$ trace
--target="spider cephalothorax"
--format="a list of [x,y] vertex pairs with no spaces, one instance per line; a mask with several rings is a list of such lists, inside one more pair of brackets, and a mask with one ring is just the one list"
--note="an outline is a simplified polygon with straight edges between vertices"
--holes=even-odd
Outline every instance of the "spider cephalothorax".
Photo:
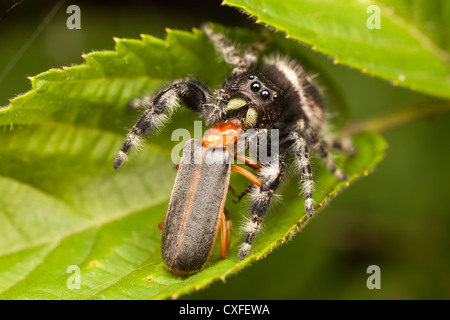
[[224,108],[226,113],[225,117],[233,117],[242,118],[245,128],[250,128],[257,127],[261,129],[272,127],[275,119],[277,119],[282,111],[284,96],[282,90],[265,77],[261,72],[255,72],[253,71],[244,73],[236,77],[235,81],[226,92],[230,98]]
[[340,143],[324,140],[320,133],[324,122],[323,102],[320,91],[310,76],[294,61],[282,56],[274,56],[264,59],[258,68],[255,68],[261,46],[254,46],[242,55],[238,51],[223,35],[214,32],[208,24],[203,29],[227,63],[232,66],[232,72],[221,87],[213,94],[208,87],[199,81],[192,79],[182,79],[171,82],[152,97],[136,100],[133,104],[146,108],[129,133],[114,162],[114,168],[119,168],[123,163],[127,154],[132,146],[138,143],[139,137],[161,126],[179,103],[204,117],[206,125],[211,125],[220,121],[236,119],[242,123],[243,131],[250,129],[262,132],[275,129],[279,129],[279,152],[271,163],[262,163],[259,172],[260,185],[251,187],[250,205],[251,217],[245,229],[245,240],[239,252],[239,260],[245,258],[267,212],[274,192],[278,187],[286,170],[286,157],[289,153],[294,157],[302,183],[303,195],[305,199],[305,210],[308,217],[312,216],[314,209],[312,197],[313,187],[313,179],[309,156],[310,148],[324,159],[329,170],[342,180],[348,178],[337,168],[327,150],[340,147]]

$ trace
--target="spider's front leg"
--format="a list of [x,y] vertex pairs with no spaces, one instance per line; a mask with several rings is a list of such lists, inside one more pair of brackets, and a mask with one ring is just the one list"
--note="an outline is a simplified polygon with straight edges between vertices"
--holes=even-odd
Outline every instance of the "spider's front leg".
[[233,69],[229,78],[232,78],[243,73],[247,71],[246,66],[246,62],[244,58],[240,55],[238,51],[229,39],[226,38],[223,34],[214,32],[209,24],[204,24],[202,27],[203,30],[210,39],[214,45],[217,51],[219,51],[227,63],[233,66]]
[[264,49],[266,45],[267,39],[265,39],[261,42],[255,42],[247,49],[243,55],[241,55],[235,45],[221,33],[217,33],[213,31],[209,24],[205,24],[201,27],[207,36],[208,36],[218,52],[220,52],[225,61],[233,67],[231,74],[226,82],[228,84],[236,77],[252,69],[257,62],[260,54]]
[[140,141],[140,136],[147,134],[162,126],[168,119],[181,102],[188,108],[197,113],[205,117],[209,116],[210,109],[207,103],[211,96],[210,90],[201,82],[191,79],[176,80],[170,83],[161,90],[152,98],[146,98],[132,102],[134,107],[145,107],[146,109],[129,132],[116,158],[113,163],[115,169],[118,169],[124,162],[128,153],[133,146],[139,145]]
[[216,98],[214,102],[210,104],[211,110],[210,114],[205,119],[205,124],[209,126],[218,121],[223,115],[223,108],[224,102],[230,98],[227,92],[227,90],[237,77],[247,71],[247,63],[246,59],[242,57],[236,48],[229,39],[226,38],[223,34],[213,31],[210,25],[206,23],[202,27],[203,30],[213,44],[216,49],[221,55],[225,62],[232,66],[232,71],[225,81],[224,85],[216,93]]
[[251,194],[251,219],[247,224],[245,228],[246,235],[245,236],[245,241],[239,251],[238,257],[241,262],[247,256],[251,248],[251,246],[261,226],[263,220],[268,210],[273,194],[280,184],[286,169],[286,164],[284,156],[280,155],[277,159],[268,165],[262,166],[260,172],[260,178],[262,181],[261,187],[255,187]]

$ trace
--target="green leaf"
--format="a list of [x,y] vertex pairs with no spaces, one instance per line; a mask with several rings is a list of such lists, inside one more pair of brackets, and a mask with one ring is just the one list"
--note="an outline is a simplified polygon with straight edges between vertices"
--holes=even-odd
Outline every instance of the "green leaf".
[[[170,31],[165,41],[146,36],[139,40],[117,40],[116,51],[96,52],[85,55],[87,64],[58,70],[51,70],[32,78],[33,90],[12,100],[11,105],[0,110],[0,124],[4,125],[0,133],[0,232],[0,299],[153,299],[177,296],[202,287],[216,279],[224,278],[263,256],[285,241],[304,225],[303,199],[299,195],[295,174],[290,174],[282,191],[284,202],[275,204],[249,258],[241,262],[237,261],[237,252],[241,239],[238,226],[246,215],[245,204],[234,205],[229,198],[227,205],[231,213],[234,225],[229,258],[220,260],[216,247],[205,269],[190,277],[176,277],[163,267],[160,255],[160,231],[157,226],[162,220],[176,173],[171,160],[171,150],[176,142],[169,141],[172,130],[180,127],[191,128],[195,116],[182,110],[162,132],[148,141],[141,152],[133,154],[123,168],[114,172],[112,161],[123,140],[126,130],[137,116],[137,112],[125,107],[130,99],[153,92],[167,80],[194,75],[214,88],[218,86],[231,69],[218,59],[213,47],[202,32],[195,29],[193,33]],[[314,197],[319,208],[328,199],[359,177],[368,173],[382,159],[386,145],[378,134],[367,132],[353,136],[358,155],[340,157],[338,163],[351,178],[347,183],[340,182],[324,168],[321,161],[316,161],[317,190]],[[72,277],[70,266],[78,266],[81,277],[81,289],[69,289]],[[233,174],[232,183],[239,191],[244,189],[247,181]],[[241,30],[233,34],[244,42],[256,35]],[[282,43],[294,53],[295,45]]]
[[[440,97],[450,98],[450,60],[448,35],[450,27],[447,20],[450,15],[450,5],[448,1],[399,0],[389,1],[329,0],[325,1],[303,0],[287,0],[283,1],[263,0],[225,0],[224,4],[235,6],[256,17],[258,21],[274,27],[286,33],[289,37],[310,44],[313,49],[334,57],[336,63],[348,65],[381,78],[392,81],[395,85],[399,85]],[[366,20],[375,12],[366,13],[369,5],[377,5],[380,9],[380,29],[368,29]]]

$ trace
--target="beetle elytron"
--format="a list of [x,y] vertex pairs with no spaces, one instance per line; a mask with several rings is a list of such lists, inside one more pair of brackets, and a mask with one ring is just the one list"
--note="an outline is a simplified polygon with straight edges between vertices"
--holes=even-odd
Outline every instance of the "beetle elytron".
[[[249,190],[251,217],[245,228],[245,239],[238,253],[239,260],[243,260],[248,254],[269,207],[274,191],[278,188],[286,170],[286,157],[292,153],[301,179],[307,217],[313,216],[314,208],[312,196],[313,188],[313,179],[309,155],[310,148],[323,158],[329,170],[340,180],[348,179],[336,166],[329,154],[329,150],[342,148],[338,142],[325,140],[320,133],[325,121],[322,96],[318,87],[300,65],[286,57],[274,56],[266,58],[258,65],[258,56],[262,46],[253,46],[242,55],[223,34],[215,33],[209,25],[204,25],[203,30],[232,69],[231,73],[225,80],[221,88],[214,93],[203,83],[194,79],[180,79],[169,83],[152,97],[135,100],[133,105],[146,108],[128,134],[114,162],[114,166],[117,170],[123,163],[129,150],[139,142],[140,137],[162,126],[180,103],[203,117],[207,126],[217,123],[214,129],[221,131],[224,126],[232,124],[234,130],[245,132],[251,128],[261,133],[275,129],[279,129],[279,153],[271,163],[252,164],[246,161],[251,167],[258,170],[258,178],[247,172],[243,173],[253,181]],[[175,273],[182,274],[195,272],[201,269],[208,258],[219,228],[221,226],[221,256],[225,257],[228,249],[230,222],[223,213],[224,199],[228,186],[230,168],[226,166],[214,169],[199,165],[190,169],[183,168],[183,158],[197,149],[202,151],[202,160],[211,150],[205,143],[212,135],[208,135],[201,141],[190,140],[186,145],[164,223],[163,238],[161,250],[166,267]],[[205,224],[206,231],[198,227],[203,217],[210,211],[208,205],[193,200],[199,192],[204,192],[202,200],[211,202],[214,219]],[[219,197],[214,198],[204,186],[216,182],[208,181],[208,177],[225,180],[220,184]],[[222,148],[224,152],[216,152],[214,156],[227,157],[231,155],[228,142],[214,146],[215,150]],[[183,178],[189,186],[197,182],[195,191],[183,190]],[[213,170],[208,173],[201,174],[202,170]],[[208,238],[200,246],[202,237]],[[201,240],[192,240],[195,235]],[[240,171],[234,166],[235,171]]]

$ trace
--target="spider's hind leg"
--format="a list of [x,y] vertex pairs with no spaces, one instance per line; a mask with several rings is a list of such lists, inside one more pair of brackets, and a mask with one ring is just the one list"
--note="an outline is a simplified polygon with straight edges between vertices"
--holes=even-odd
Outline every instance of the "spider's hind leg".
[[348,180],[348,176],[343,173],[336,165],[329,152],[330,149],[343,149],[342,145],[337,142],[328,142],[314,130],[314,128],[305,121],[301,120],[297,129],[297,133],[306,140],[307,144],[319,155],[323,158],[328,168],[339,180],[343,181]]
[[354,155],[357,154],[357,151],[353,145],[350,137],[344,137],[341,141],[332,139],[330,140],[326,140],[325,142],[328,149],[328,150],[341,151],[345,153],[350,155]]
[[[348,180],[348,176],[344,174],[340,168],[338,168],[334,161],[329,153],[329,144],[321,137],[311,130],[307,133],[309,145],[310,144],[314,150],[316,152],[323,158],[328,168],[339,180],[343,181]],[[334,148],[338,147],[338,145],[333,145]],[[340,148],[342,149],[342,145]]]
[[211,95],[210,91],[205,85],[198,81],[191,79],[176,80],[170,83],[156,94],[153,98],[146,97],[146,98],[134,100],[132,103],[135,108],[145,107],[146,109],[138,119],[128,134],[124,142],[113,163],[116,170],[122,165],[126,158],[126,156],[133,146],[139,145],[140,141],[140,137],[155,130],[163,125],[181,102],[187,107],[193,111],[205,117],[210,113],[206,103]]

